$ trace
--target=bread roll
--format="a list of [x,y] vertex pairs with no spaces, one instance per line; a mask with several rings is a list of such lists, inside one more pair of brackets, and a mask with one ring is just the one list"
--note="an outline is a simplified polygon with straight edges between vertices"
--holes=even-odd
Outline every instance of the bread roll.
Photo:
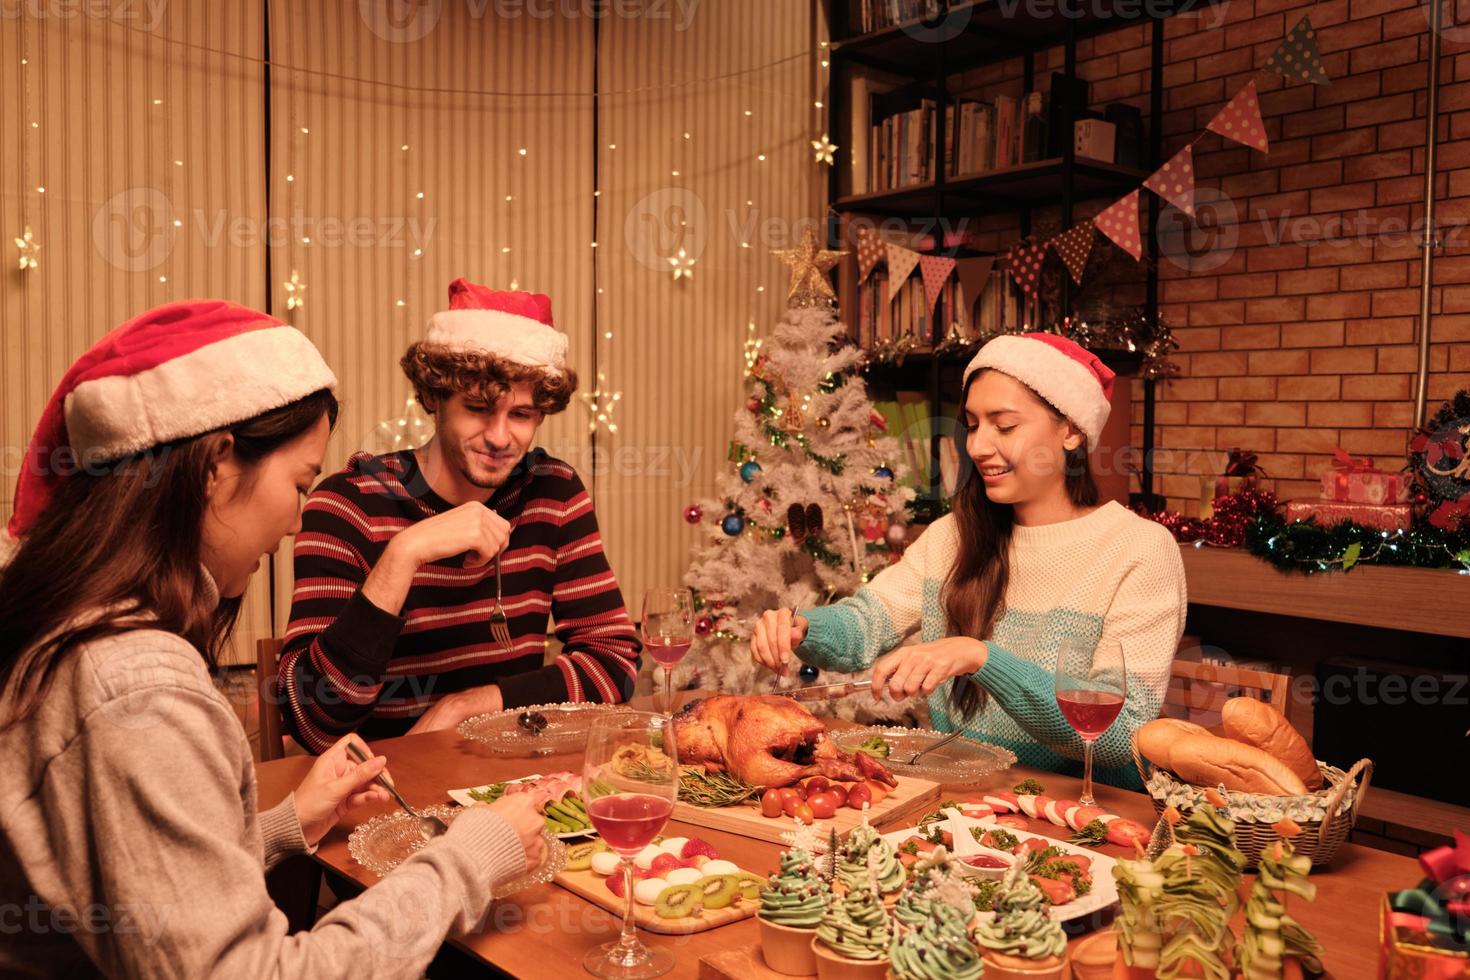
[[1264,702],[1248,697],[1237,697],[1227,701],[1222,710],[1222,725],[1224,734],[1229,738],[1263,750],[1279,760],[1298,776],[1308,789],[1314,791],[1323,787],[1323,777],[1310,748],[1302,737],[1279,711]]
[[1210,787],[1222,785],[1228,790],[1275,795],[1301,795],[1307,792],[1304,782],[1286,765],[1262,749],[1226,738],[1209,735],[1190,734],[1177,738],[1172,747],[1172,770],[1183,780],[1196,785]]
[[1171,718],[1160,718],[1143,725],[1138,731],[1137,736],[1139,749],[1142,755],[1160,768],[1173,770],[1171,759],[1173,746],[1177,739],[1186,735],[1209,735],[1208,730],[1201,726],[1190,722]]

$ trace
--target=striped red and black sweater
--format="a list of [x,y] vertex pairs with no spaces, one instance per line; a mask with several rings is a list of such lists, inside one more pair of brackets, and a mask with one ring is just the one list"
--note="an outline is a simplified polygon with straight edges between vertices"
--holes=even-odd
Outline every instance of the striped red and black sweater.
[[[499,685],[506,707],[569,701],[622,702],[632,695],[641,646],[605,555],[591,499],[573,467],[538,450],[531,452],[486,504],[513,525],[501,562],[504,606],[513,640],[509,652],[496,647],[487,624],[495,602],[494,564],[465,569],[462,554],[420,567],[399,616],[382,610],[361,594],[361,586],[393,535],[406,526],[453,507],[430,489],[412,452],[354,455],[345,470],[326,478],[308,498],[294,548],[295,588],[279,677],[287,723],[294,737],[313,753],[322,751],[350,730],[372,739],[403,734],[430,705],[446,694],[493,683]],[[563,647],[553,664],[544,663],[549,618]]]

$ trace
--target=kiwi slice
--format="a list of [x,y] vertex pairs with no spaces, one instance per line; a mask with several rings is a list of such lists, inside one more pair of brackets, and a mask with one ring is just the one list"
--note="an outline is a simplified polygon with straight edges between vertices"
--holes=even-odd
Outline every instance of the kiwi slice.
[[705,909],[714,910],[722,909],[730,905],[741,890],[741,882],[735,874],[718,874],[705,877],[692,884],[699,887],[702,892],[702,904]]
[[670,886],[661,892],[655,902],[654,911],[660,917],[670,919],[686,917],[694,914],[700,905],[702,889],[699,882]]
[[759,901],[760,893],[767,883],[766,879],[746,871],[741,871],[736,877],[739,887],[741,897],[746,900],[753,901]]
[[568,848],[566,852],[565,869],[571,871],[589,870],[591,866],[592,856],[597,851],[595,843],[583,843]]

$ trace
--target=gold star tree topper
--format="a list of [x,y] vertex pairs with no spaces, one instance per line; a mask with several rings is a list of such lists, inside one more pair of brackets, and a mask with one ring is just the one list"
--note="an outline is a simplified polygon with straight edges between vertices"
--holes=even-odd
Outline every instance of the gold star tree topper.
[[849,251],[819,248],[816,230],[807,227],[797,248],[774,249],[773,254],[792,269],[787,301],[788,308],[804,308],[831,304],[836,297],[826,273]]

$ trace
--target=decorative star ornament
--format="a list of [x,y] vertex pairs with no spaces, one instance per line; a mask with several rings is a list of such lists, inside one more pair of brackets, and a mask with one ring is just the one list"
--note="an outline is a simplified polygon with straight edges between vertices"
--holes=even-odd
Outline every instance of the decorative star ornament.
[[821,163],[831,166],[834,162],[834,153],[839,147],[830,141],[829,134],[823,133],[820,139],[809,141],[815,153],[815,162]]
[[32,229],[26,225],[23,230],[22,235],[13,239],[19,251],[18,265],[19,271],[30,271],[39,267],[36,255],[41,246],[34,241]]
[[816,231],[808,227],[804,232],[800,246],[796,248],[773,250],[773,254],[792,269],[787,301],[788,308],[795,309],[830,305],[835,299],[835,294],[826,274],[848,251],[819,248]]
[[286,306],[288,311],[293,311],[304,306],[304,293],[307,287],[301,280],[297,271],[293,269],[289,279],[282,285],[287,295]]
[[670,256],[668,260],[672,268],[672,277],[675,282],[685,279],[692,281],[693,270],[696,260],[686,255],[686,250],[681,247],[674,256]]
[[619,427],[612,419],[612,414],[621,398],[621,392],[605,389],[606,376],[600,371],[597,376],[598,384],[592,391],[580,394],[589,413],[589,432],[596,432],[600,427],[605,428],[610,433],[616,433]]

